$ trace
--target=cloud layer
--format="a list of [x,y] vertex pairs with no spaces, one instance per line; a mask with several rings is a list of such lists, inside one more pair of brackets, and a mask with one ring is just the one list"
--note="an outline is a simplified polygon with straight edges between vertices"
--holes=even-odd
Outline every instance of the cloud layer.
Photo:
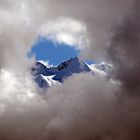
[[[140,59],[139,55],[140,49],[140,29],[139,10],[140,2],[137,0],[96,0],[68,0],[29,0],[14,1],[6,0],[0,0],[0,87],[0,139],[5,140],[55,140],[89,140],[139,140],[140,138],[140,115],[139,106],[140,80],[139,76],[140,70]],[[70,45],[74,45],[80,50],[82,56],[89,58],[101,59],[105,59],[111,62],[114,66],[112,73],[110,73],[109,78],[97,76],[93,77],[89,74],[84,74],[74,75],[65,81],[63,86],[59,85],[50,89],[45,95],[40,95],[40,91],[36,87],[30,75],[30,67],[35,59],[29,60],[27,55],[33,43],[37,40],[38,36],[43,34],[47,36],[51,34],[51,39],[60,43],[66,43]],[[110,78],[118,82],[114,85],[111,81]]]
[[84,48],[89,46],[87,46],[88,44],[86,29],[86,26],[80,22],[73,19],[67,19],[69,18],[63,19],[65,18],[60,19],[62,18],[55,20],[48,23],[41,27],[41,31],[40,35],[44,37],[44,36],[48,39],[52,40],[54,42],[61,44],[66,44],[70,46],[74,47],[79,50],[83,49]]

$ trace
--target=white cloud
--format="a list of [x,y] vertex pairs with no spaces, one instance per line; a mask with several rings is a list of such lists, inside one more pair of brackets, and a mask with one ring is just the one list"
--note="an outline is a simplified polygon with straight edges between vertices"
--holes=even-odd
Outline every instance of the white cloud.
[[87,32],[86,25],[85,25],[80,21],[69,18],[63,17],[65,18],[60,18],[56,20],[51,21],[41,27],[41,35],[46,37],[46,38],[50,39],[55,42],[60,44],[63,43],[71,46],[76,48],[77,49],[82,49],[88,47]]
[[47,68],[52,67],[53,67],[52,63],[51,65],[48,59],[48,61],[41,60],[37,61],[45,65]]

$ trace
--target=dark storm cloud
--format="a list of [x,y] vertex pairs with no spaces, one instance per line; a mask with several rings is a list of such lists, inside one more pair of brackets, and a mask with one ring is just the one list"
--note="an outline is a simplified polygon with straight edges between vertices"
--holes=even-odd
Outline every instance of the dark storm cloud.
[[114,75],[116,79],[121,81],[122,83],[123,92],[130,93],[131,95],[140,94],[140,76],[139,78],[140,68],[139,64],[140,62],[140,58],[139,54],[140,50],[140,18],[139,9],[140,3],[139,1],[135,1],[135,2],[132,13],[124,19],[124,20],[120,25],[116,25],[115,29],[114,30],[112,39],[110,44],[109,51],[109,57],[115,66],[116,69]]

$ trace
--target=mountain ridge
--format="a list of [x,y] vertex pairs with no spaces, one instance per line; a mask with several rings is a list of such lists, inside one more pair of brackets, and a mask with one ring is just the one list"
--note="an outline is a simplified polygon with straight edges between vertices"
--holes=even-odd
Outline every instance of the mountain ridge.
[[108,64],[104,62],[104,63],[89,65],[84,61],[78,57],[73,57],[75,58],[69,58],[71,59],[61,62],[58,66],[54,66],[50,67],[49,68],[42,63],[40,62],[36,62],[34,66],[32,67],[31,71],[35,81],[40,88],[45,88],[52,87],[54,85],[58,83],[63,83],[65,79],[66,79],[70,76],[76,73],[88,72],[92,72],[94,76],[96,72],[102,72],[106,74],[109,68]]

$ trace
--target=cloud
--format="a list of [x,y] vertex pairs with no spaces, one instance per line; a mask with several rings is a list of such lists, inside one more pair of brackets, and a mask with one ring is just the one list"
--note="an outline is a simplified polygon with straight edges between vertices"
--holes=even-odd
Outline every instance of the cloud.
[[6,110],[0,118],[1,127],[0,128],[0,137],[7,140],[11,139],[11,138],[15,140],[21,138],[24,140],[28,138],[38,140],[38,139],[45,140],[45,139],[52,140],[58,139],[62,140],[69,139],[77,140],[75,139],[85,140],[88,138],[93,140],[98,138],[103,140],[110,139],[114,139],[119,140],[123,139],[130,140],[134,138],[138,138],[139,134],[139,126],[137,123],[139,122],[140,114],[138,104],[140,99],[136,98],[127,98],[121,97],[116,93],[120,91],[119,85],[110,82],[104,77],[98,76],[98,75],[93,78],[91,73],[86,73],[74,75],[65,81],[63,86],[58,85],[50,89],[45,96],[40,96],[36,95],[30,98],[29,99],[28,95],[25,101],[24,98],[25,92],[21,98],[16,98],[20,95],[17,93],[9,99],[14,102],[4,101],[2,107],[5,107]]
[[[67,19],[67,17],[70,19],[75,19],[85,25],[87,29],[87,36],[89,41],[88,44],[90,47],[85,46],[84,50],[80,53],[85,56],[91,58],[91,59],[99,57],[103,59],[103,58],[106,54],[106,50],[109,40],[112,28],[115,24],[120,23],[123,19],[123,18],[127,16],[132,9],[134,1],[135,0],[118,0],[120,1],[112,0],[89,0],[85,2],[84,0],[70,0],[72,1],[66,0],[62,0],[56,1],[58,0],[52,0],[48,1],[42,0],[38,2],[35,0],[29,2],[30,5],[34,5],[32,9],[32,15],[33,19],[38,25],[42,23],[53,20],[59,17],[64,18],[62,19]],[[57,24],[56,22],[55,25]]]
[[[24,69],[25,65],[29,63],[29,61],[26,56],[27,52],[29,51],[30,47],[34,40],[36,35],[33,29],[34,28],[32,22],[31,24],[29,13],[27,9],[27,5],[25,3],[25,6],[22,2],[20,3],[14,4],[9,1],[5,2],[4,6],[2,2],[1,6],[2,7],[0,10],[0,50],[1,48],[0,55],[0,68],[4,67],[13,69],[14,67],[20,71],[20,70]],[[19,64],[17,61],[17,60],[20,62]]]
[[[140,43],[139,38],[139,8],[140,4],[138,0],[89,0],[85,2],[84,0],[46,0],[32,0],[28,1],[24,0],[11,2],[10,0],[1,0],[0,3],[0,139],[6,140],[13,139],[48,140],[67,140],[71,139],[75,140],[99,139],[104,140],[108,139],[113,140],[125,140],[140,139],[140,129],[139,125],[140,121],[139,100],[140,84],[139,75],[140,71],[139,62]],[[61,43],[66,43],[82,46],[88,40],[89,46],[82,49],[80,53],[88,58],[107,59],[111,61],[115,68],[109,76],[114,80],[119,81],[119,85],[112,83],[108,77],[93,77],[89,74],[74,75],[65,81],[63,86],[59,85],[50,89],[45,95],[39,95],[39,91],[34,84],[30,75],[30,70],[33,60],[29,60],[26,55],[37,38],[42,32],[42,28],[45,35],[53,35],[52,39]],[[65,25],[69,25],[70,29]]]
[[39,62],[46,66],[47,68],[52,67],[54,66],[48,62],[50,61],[48,60],[46,61],[42,60],[37,61]]
[[136,0],[133,8],[134,8],[130,15],[124,19],[124,21],[120,24],[115,26],[109,47],[108,51],[109,59],[112,61],[116,68],[114,74],[113,72],[113,77],[122,82],[123,86],[122,85],[123,90],[123,94],[124,93],[132,95],[134,94],[139,95],[140,87],[140,80],[138,76],[138,74],[140,71],[140,66],[138,65],[140,61],[139,53],[138,53],[140,50],[140,21],[139,19],[140,15],[138,11],[140,4],[140,2]]
[[76,49],[80,49],[80,50],[84,47],[88,47],[87,44],[88,40],[87,42],[86,30],[86,26],[80,22],[70,18],[59,18],[59,19],[52,21],[41,27],[41,36],[45,36],[46,38],[51,40],[57,43],[62,43],[75,47]]
[[[18,80],[15,84],[11,86],[10,92],[4,90],[4,99],[1,95],[1,111],[4,107],[4,111],[0,119],[1,126],[0,129],[0,138],[6,139],[8,140],[12,138],[16,140],[20,138],[25,139],[29,138],[31,139],[46,139],[50,140],[55,139],[82,139],[88,137],[96,137],[96,135],[100,134],[100,130],[105,130],[106,128],[107,122],[110,122],[110,119],[108,115],[112,115],[110,109],[112,108],[115,97],[112,92],[116,91],[116,87],[110,83],[106,83],[105,79],[98,76],[94,78],[89,74],[82,74],[78,75],[75,75],[69,79],[64,83],[63,87],[59,85],[49,90],[45,96],[40,96],[32,91],[34,96],[27,96],[31,91],[26,89],[32,89],[31,86],[27,86],[26,84],[23,84],[23,90]],[[7,76],[10,78],[12,78],[10,73],[5,72],[4,80]],[[78,134],[74,135],[75,128],[77,128],[77,133]],[[85,79],[86,84],[80,81]],[[98,88],[100,84],[102,88]],[[94,129],[98,127],[99,130]],[[92,128],[95,132],[93,134]],[[100,126],[101,122],[104,123]],[[76,81],[79,84],[75,84]],[[105,123],[104,118],[106,121]],[[25,81],[22,82],[25,83]],[[104,90],[104,92],[101,91]]]

